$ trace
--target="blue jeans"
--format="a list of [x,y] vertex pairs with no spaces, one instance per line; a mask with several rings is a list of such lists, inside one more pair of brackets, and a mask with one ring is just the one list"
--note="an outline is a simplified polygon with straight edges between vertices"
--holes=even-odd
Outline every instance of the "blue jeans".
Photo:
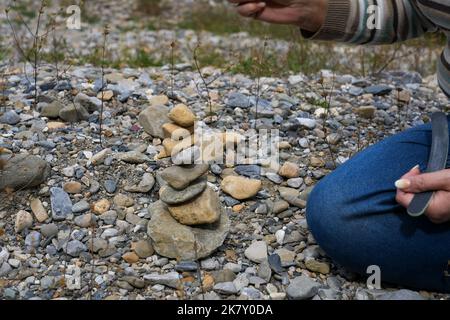
[[[450,293],[450,278],[445,275],[445,271],[449,271],[450,253],[450,223],[434,224],[425,216],[417,218],[410,217],[402,207],[395,200],[396,190],[394,182],[416,165],[420,165],[421,171],[426,169],[431,143],[431,125],[427,124],[413,128],[384,140],[359,153],[320,181],[310,195],[306,212],[309,227],[317,242],[332,259],[349,270],[369,277],[366,271],[368,266],[377,265],[381,268],[381,281],[418,289]],[[446,166],[450,168],[450,160]]]

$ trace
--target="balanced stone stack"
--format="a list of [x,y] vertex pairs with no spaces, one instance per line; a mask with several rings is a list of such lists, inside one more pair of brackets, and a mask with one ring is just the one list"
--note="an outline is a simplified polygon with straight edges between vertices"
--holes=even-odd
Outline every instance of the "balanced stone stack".
[[[188,165],[168,167],[160,173],[160,200],[150,206],[149,211],[152,217],[148,227],[148,233],[152,240],[156,251],[163,256],[187,260],[197,259],[207,257],[221,245],[225,239],[229,229],[229,221],[226,213],[222,207],[218,196],[212,188],[207,186],[207,179],[205,175],[209,168],[208,164]],[[192,134],[196,117],[186,105],[180,104],[173,107],[164,118],[166,122],[162,124],[163,145],[164,149],[158,158],[172,156],[172,162],[175,156],[183,150],[190,148],[194,143]],[[141,116],[142,119],[153,114],[151,107],[146,110],[147,114]]]
[[227,214],[220,204],[220,200],[214,190],[207,185],[207,181],[204,175],[208,169],[208,164],[185,166],[173,166],[163,170],[160,177],[164,180],[159,193],[161,199],[149,207],[149,211],[152,217],[148,227],[148,233],[152,240],[156,251],[163,256],[185,260],[200,259],[208,256],[221,246],[227,235],[229,228],[229,220]]

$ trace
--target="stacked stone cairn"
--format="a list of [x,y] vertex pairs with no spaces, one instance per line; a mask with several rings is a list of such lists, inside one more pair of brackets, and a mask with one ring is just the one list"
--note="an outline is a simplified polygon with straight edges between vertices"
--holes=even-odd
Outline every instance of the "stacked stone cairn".
[[[148,225],[148,233],[152,240],[156,252],[163,256],[185,260],[200,259],[208,256],[221,246],[227,235],[230,225],[227,214],[221,205],[218,195],[208,184],[206,174],[209,168],[209,164],[184,164],[182,165],[173,165],[164,169],[160,174],[159,178],[160,188],[159,192],[160,200],[151,205],[149,209],[152,217]],[[180,104],[172,108],[168,114],[168,118],[172,121],[162,125],[164,136],[163,144],[164,149],[158,157],[175,156],[174,148],[178,148],[179,153],[193,145],[193,128],[196,117],[187,106]]]

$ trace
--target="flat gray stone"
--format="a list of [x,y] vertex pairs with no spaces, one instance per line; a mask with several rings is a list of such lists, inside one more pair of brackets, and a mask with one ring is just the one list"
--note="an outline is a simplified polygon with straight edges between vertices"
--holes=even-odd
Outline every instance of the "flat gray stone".
[[172,288],[177,289],[181,287],[181,275],[176,272],[169,272],[171,273],[163,274],[163,275],[156,273],[152,274],[144,275],[144,279],[152,285],[157,284],[163,285]]
[[185,188],[192,182],[196,180],[201,176],[207,172],[209,167],[207,164],[198,164],[200,165],[180,166],[172,166],[165,169],[161,172],[160,176],[174,189],[181,190]]
[[214,284],[213,290],[221,294],[227,295],[231,295],[239,293],[233,282],[222,282],[215,285]]
[[159,192],[160,198],[162,201],[170,205],[175,205],[184,203],[196,197],[202,193],[205,189],[207,185],[207,180],[202,178],[191,185],[187,187],[183,190],[177,190],[173,188],[169,185],[162,186]]
[[68,194],[61,188],[57,187],[50,188],[50,195],[52,214],[53,220],[58,221],[65,220],[68,215],[72,213],[72,202]]

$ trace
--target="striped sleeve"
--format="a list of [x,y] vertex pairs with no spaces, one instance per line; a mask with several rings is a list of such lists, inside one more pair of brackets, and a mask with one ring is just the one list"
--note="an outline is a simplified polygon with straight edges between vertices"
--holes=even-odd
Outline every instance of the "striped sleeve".
[[387,44],[418,37],[422,35],[426,32],[433,32],[437,30],[436,25],[426,18],[417,7],[417,0],[329,0],[326,18],[325,22],[319,31],[314,34],[302,31],[305,38],[317,40],[331,40],[355,44]]

